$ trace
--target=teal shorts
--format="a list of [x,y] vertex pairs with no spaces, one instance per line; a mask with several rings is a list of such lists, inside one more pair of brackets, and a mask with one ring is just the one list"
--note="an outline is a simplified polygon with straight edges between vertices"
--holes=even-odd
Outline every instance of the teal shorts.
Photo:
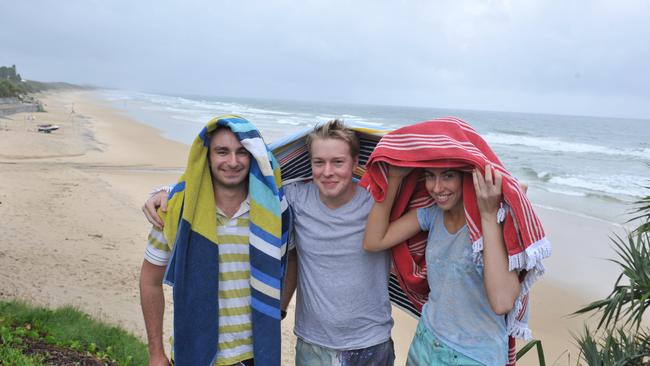
[[421,319],[417,327],[415,335],[409,349],[408,357],[406,366],[431,366],[435,365],[454,366],[482,366],[484,365],[468,357],[461,354],[446,346],[427,330]]
[[392,339],[378,345],[356,350],[339,351],[308,343],[298,337],[296,345],[296,366],[393,366],[395,358],[394,351],[394,347]]

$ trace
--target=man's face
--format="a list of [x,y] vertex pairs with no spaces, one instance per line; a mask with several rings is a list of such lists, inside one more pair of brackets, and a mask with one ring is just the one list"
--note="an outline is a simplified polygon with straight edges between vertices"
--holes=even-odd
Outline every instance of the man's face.
[[346,203],[354,197],[355,189],[355,185],[352,180],[353,171],[359,160],[351,156],[349,146],[344,140],[326,138],[328,139],[316,139],[312,142],[311,149],[311,164],[314,184],[318,187],[322,201],[329,206],[339,206]]
[[238,188],[246,185],[249,171],[251,158],[249,153],[242,145],[231,130],[226,128],[223,128],[216,131],[211,138],[208,157],[211,170],[213,184],[217,187],[228,188]]

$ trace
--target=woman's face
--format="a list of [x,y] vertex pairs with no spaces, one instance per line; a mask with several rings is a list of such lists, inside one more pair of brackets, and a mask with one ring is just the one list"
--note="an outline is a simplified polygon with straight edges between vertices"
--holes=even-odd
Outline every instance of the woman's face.
[[426,168],[424,172],[426,188],[429,193],[435,200],[437,205],[444,211],[453,210],[463,208],[462,193],[462,175],[461,171],[444,168]]

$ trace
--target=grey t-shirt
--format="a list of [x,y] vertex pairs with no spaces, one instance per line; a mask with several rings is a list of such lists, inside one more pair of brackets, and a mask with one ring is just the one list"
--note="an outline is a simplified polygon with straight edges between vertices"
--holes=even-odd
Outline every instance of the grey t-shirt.
[[346,350],[366,348],[389,340],[393,323],[388,292],[388,278],[390,266],[389,251],[371,253],[363,250],[362,243],[367,217],[374,201],[368,192],[359,187],[351,201],[336,209],[330,209],[321,201],[317,187],[311,183],[295,183],[285,186],[286,197],[295,214],[294,231],[298,256],[298,274],[295,334],[306,342],[337,350]]

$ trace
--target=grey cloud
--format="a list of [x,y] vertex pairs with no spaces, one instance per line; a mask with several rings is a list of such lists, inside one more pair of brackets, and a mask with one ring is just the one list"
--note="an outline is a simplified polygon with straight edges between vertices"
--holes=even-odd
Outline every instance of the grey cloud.
[[60,80],[105,86],[163,92],[414,105],[476,109],[493,109],[650,117],[649,96],[650,71],[646,60],[650,57],[649,27],[650,7],[646,1],[484,1],[472,0],[450,1],[275,1],[79,1],[56,2],[41,0],[0,4],[0,64],[16,64],[25,77],[41,80]]

